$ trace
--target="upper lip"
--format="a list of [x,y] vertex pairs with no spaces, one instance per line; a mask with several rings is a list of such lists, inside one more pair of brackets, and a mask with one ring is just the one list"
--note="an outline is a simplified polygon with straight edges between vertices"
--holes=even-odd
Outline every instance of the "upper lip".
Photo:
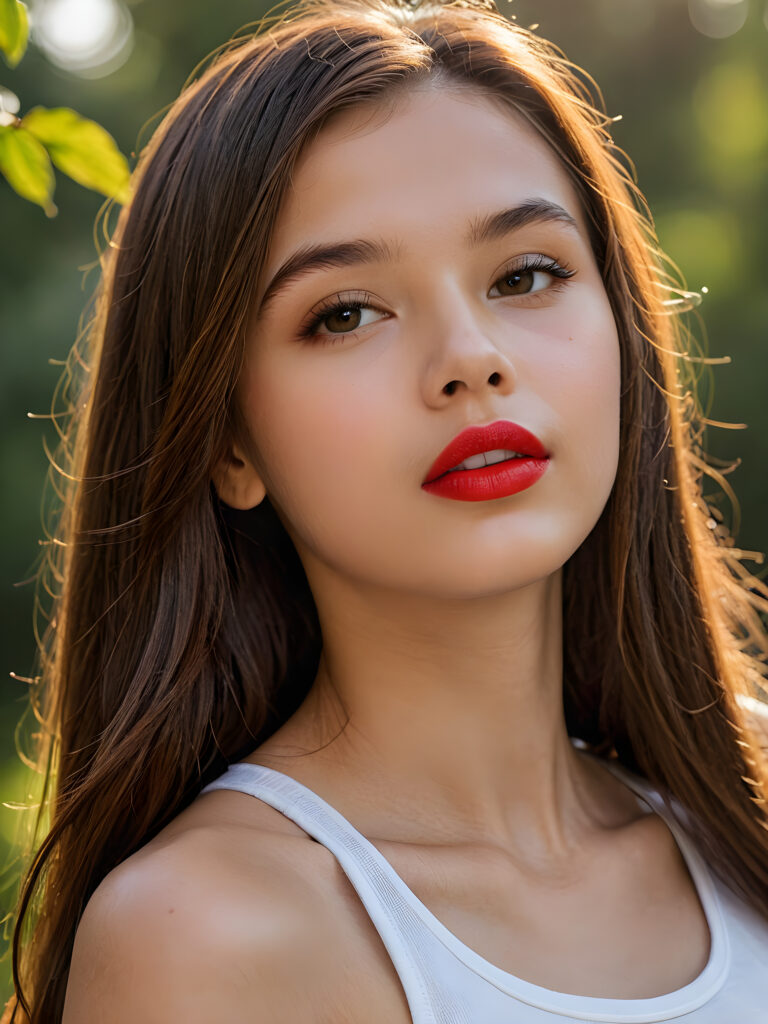
[[465,427],[440,453],[422,483],[427,484],[461,463],[470,456],[499,449],[512,450],[520,454],[540,458],[548,458],[549,454],[539,439],[527,429],[515,423],[503,419],[486,425]]

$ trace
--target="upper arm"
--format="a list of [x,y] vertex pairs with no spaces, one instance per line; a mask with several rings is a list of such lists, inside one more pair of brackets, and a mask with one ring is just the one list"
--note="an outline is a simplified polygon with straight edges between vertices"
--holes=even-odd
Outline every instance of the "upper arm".
[[226,883],[218,884],[216,865],[205,871],[183,869],[161,854],[136,861],[131,858],[108,875],[88,901],[76,934],[61,1024],[167,1024],[171,1021],[200,1024],[226,1020],[230,1024],[275,1024],[292,1019],[311,1019],[296,1014],[296,980],[308,963],[308,914],[286,899],[287,889],[271,874],[257,875],[245,898],[233,899]]

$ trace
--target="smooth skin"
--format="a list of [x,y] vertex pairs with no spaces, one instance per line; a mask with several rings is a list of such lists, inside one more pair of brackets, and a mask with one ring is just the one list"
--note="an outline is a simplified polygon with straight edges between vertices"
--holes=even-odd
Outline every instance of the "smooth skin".
[[[557,159],[529,125],[485,96],[465,89],[423,86],[382,107],[338,114],[303,154],[276,227],[265,284],[297,249],[367,238],[383,244],[390,258],[310,272],[288,283],[263,308],[256,297],[238,398],[251,436],[247,446],[235,442],[213,476],[220,497],[235,508],[253,508],[268,494],[301,556],[318,609],[325,645],[315,684],[297,713],[248,759],[290,774],[323,796],[376,845],[426,906],[467,945],[502,969],[549,988],[599,998],[648,998],[686,985],[704,969],[711,945],[706,919],[678,847],[666,825],[600,764],[574,749],[566,732],[562,699],[561,568],[593,528],[610,494],[618,463],[620,360],[616,323],[592,252],[577,194]],[[168,1021],[408,1023],[410,1016],[398,977],[366,913],[331,854],[280,813],[243,793],[216,791],[199,798],[154,839],[107,876],[86,908],[75,945],[63,1024]],[[509,419],[536,433],[552,455],[545,475],[526,492],[485,502],[454,501],[426,493],[420,485],[440,450],[465,427]],[[559,205],[574,221],[543,219],[473,246],[466,236],[489,216],[536,199]],[[514,274],[526,259],[537,255],[575,272],[566,282],[543,271]],[[359,305],[324,317],[311,338],[301,330],[326,299]]]

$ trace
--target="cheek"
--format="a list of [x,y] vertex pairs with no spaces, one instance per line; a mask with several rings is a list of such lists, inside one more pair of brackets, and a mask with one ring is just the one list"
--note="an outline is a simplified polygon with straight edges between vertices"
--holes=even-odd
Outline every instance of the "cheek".
[[535,385],[539,394],[547,395],[560,424],[559,451],[577,489],[587,487],[607,496],[615,477],[619,452],[621,370],[620,348],[616,324],[606,298],[605,302],[597,300],[591,308],[581,308],[579,319],[571,318],[557,342],[558,358],[539,368],[539,379]]
[[600,346],[599,351],[600,357],[592,368],[584,373],[580,381],[581,393],[578,397],[578,406],[572,421],[576,424],[571,439],[576,448],[574,456],[580,452],[583,477],[598,490],[602,491],[606,500],[614,481],[618,464],[620,427],[620,396],[621,382],[619,341],[614,329],[611,338],[613,343],[607,348]]
[[365,476],[364,467],[380,465],[386,460],[386,437],[380,427],[392,413],[391,407],[382,409],[382,388],[376,386],[376,367],[363,370],[357,364],[348,374],[333,353],[324,353],[321,358],[307,360],[306,372],[297,372],[295,360],[291,371],[276,364],[250,368],[244,404],[252,434],[262,459],[262,471],[268,492],[295,525],[311,531],[330,517],[340,521],[362,511],[366,496],[370,496],[371,476]]

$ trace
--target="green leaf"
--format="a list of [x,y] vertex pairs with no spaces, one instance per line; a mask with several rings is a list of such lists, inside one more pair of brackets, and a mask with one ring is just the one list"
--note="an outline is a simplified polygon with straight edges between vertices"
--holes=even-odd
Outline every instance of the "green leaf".
[[18,0],[0,0],[0,49],[4,54],[8,65],[12,68],[18,64],[26,51],[29,31],[28,19],[26,6]]
[[0,171],[19,195],[43,207],[48,217],[56,216],[57,209],[53,203],[52,198],[55,182],[53,170],[48,154],[39,141],[21,127],[13,126],[0,126]]
[[35,107],[26,114],[20,124],[46,147],[54,164],[79,184],[125,203],[129,195],[130,170],[127,161],[108,132],[95,122],[82,117],[72,109]]

